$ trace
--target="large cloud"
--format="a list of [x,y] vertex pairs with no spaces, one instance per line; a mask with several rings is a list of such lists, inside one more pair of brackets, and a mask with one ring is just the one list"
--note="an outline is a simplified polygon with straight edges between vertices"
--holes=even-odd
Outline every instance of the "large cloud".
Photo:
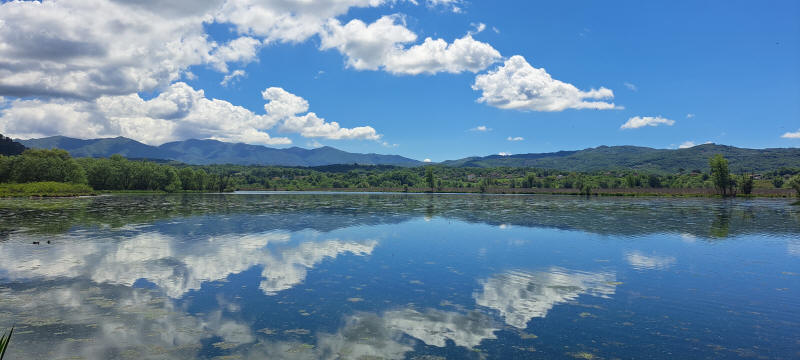
[[330,20],[321,36],[321,49],[336,49],[346,57],[348,66],[358,70],[376,70],[381,69],[394,74],[406,74],[415,75],[424,73],[431,74],[442,72],[457,73],[468,71],[473,73],[483,70],[500,59],[500,53],[489,44],[474,40],[470,34],[449,43],[442,39],[427,38],[420,44],[408,47],[404,46],[417,40],[417,35],[405,27],[403,16],[383,16],[370,25],[356,18],[343,25],[337,20]]
[[210,138],[226,141],[265,144],[290,144],[291,140],[284,137],[272,137],[265,131],[279,125],[279,131],[297,133],[303,136],[333,139],[367,139],[378,140],[381,136],[370,126],[343,128],[336,122],[326,122],[314,113],[307,113],[309,106],[306,100],[279,88],[269,88],[261,94],[268,102],[265,106],[266,114],[261,115],[223,100],[205,98],[204,90],[195,90],[185,83],[179,82],[171,85],[155,98],[146,100],[135,94],[120,96],[104,96],[92,101],[63,99],[43,100],[15,100],[8,103],[8,107],[0,112],[0,133],[19,138],[27,138],[57,135],[80,137],[98,137],[123,136],[154,145],[170,141],[192,138]]
[[[344,14],[352,7],[370,7],[383,5],[388,0],[326,0],[318,1],[288,0],[112,1],[106,0],[9,1],[0,5],[0,94],[17,97],[50,96],[89,99],[111,95],[125,95],[145,91],[159,90],[184,76],[191,65],[207,65],[221,72],[228,72],[228,63],[248,63],[256,58],[258,49],[264,42],[281,41],[303,41],[318,33],[329,19]],[[216,22],[232,25],[242,36],[223,44],[212,41],[205,32],[203,25]]]
[[203,23],[211,20],[210,13],[219,5],[219,1],[179,2],[153,2],[147,5],[137,2],[91,0],[53,1],[4,2],[0,7],[0,94],[18,97],[33,96],[52,96],[91,99],[106,95],[121,95],[160,89],[179,79],[190,65],[207,64],[225,72],[227,62],[247,62],[255,59],[255,50],[261,42],[251,38],[236,39],[227,44],[218,44],[208,38],[203,29]]
[[525,58],[519,55],[515,55],[510,58],[501,66],[485,74],[477,75],[472,89],[483,92],[478,101],[498,108],[528,111],[562,111],[568,109],[615,109],[615,104],[604,101],[586,101],[593,100],[613,99],[614,95],[612,91],[606,88],[594,89],[587,91],[583,91],[571,84],[554,79],[543,68],[535,68],[528,63]]

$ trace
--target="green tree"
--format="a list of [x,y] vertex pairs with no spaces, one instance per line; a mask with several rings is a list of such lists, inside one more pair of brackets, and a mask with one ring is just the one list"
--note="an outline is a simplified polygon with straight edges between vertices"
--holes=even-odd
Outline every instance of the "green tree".
[[783,187],[784,181],[782,178],[778,177],[777,177],[772,180],[772,182],[773,186],[778,189]]
[[717,190],[722,196],[726,196],[730,195],[731,180],[728,162],[720,153],[710,158],[709,162],[711,173],[712,182]]
[[789,184],[796,192],[797,197],[800,197],[800,174],[794,176],[790,179]]
[[748,174],[744,175],[743,174],[739,183],[739,190],[742,194],[746,194],[747,195],[751,194],[753,189],[754,183],[753,176]]
[[425,181],[429,188],[433,189],[435,186],[435,179],[432,167],[427,167],[425,173]]

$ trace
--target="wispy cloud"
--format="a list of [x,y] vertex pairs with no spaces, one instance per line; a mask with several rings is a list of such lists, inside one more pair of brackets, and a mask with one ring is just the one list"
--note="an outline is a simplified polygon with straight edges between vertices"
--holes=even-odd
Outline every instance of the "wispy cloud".
[[660,116],[654,117],[641,117],[637,116],[635,117],[629,118],[629,120],[621,126],[621,129],[635,129],[647,126],[653,126],[653,127],[661,125],[671,126],[674,125],[675,121]]
[[469,129],[470,131],[481,132],[487,132],[493,130],[484,125],[481,125],[470,129]]
[[628,88],[630,90],[636,92],[638,91],[638,89],[636,85],[629,82],[624,82],[624,86]]
[[693,113],[688,113],[686,116],[687,119],[690,119],[695,117],[696,115]]
[[512,137],[510,136],[506,139],[509,141],[522,141],[525,139],[522,137]]
[[237,81],[241,78],[246,77],[246,74],[244,70],[238,69],[223,77],[223,79],[220,83],[220,85],[227,87],[227,86],[236,82]]

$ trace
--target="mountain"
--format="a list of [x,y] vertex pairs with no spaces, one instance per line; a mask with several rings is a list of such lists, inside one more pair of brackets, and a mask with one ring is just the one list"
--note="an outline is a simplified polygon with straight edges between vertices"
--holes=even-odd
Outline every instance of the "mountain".
[[12,139],[4,136],[0,133],[0,155],[4,155],[8,156],[13,155],[18,155],[25,151],[26,147],[18,142],[13,141]]
[[683,169],[688,171],[695,170],[707,171],[709,158],[716,154],[721,154],[729,160],[731,170],[735,172],[744,171],[759,172],[773,170],[783,167],[800,167],[800,148],[747,149],[715,144],[705,144],[685,149],[659,149],[631,146],[603,146],[576,151],[563,151],[551,153],[535,153],[504,156],[494,155],[483,157],[470,157],[457,160],[443,161],[442,165],[465,167],[496,167],[500,166],[517,167],[531,167],[572,171],[594,171],[632,169],[650,172],[675,173]]
[[347,152],[330,147],[324,147],[313,149],[306,149],[295,147],[284,149],[269,148],[264,146],[239,143],[228,143],[215,140],[199,140],[195,139],[166,143],[156,147],[140,143],[134,140],[122,137],[85,140],[59,136],[18,141],[29,148],[57,148],[66,150],[74,157],[106,157],[117,154],[130,158],[160,159],[177,161],[189,164],[227,164],[299,166],[319,166],[337,164],[364,164],[408,166],[415,166],[423,163],[415,160],[396,155],[364,154]]
[[[721,154],[729,160],[731,170],[735,172],[746,171],[759,172],[773,170],[783,167],[800,167],[800,148],[747,149],[715,144],[706,144],[684,149],[660,149],[632,146],[603,146],[581,150],[522,154],[505,156],[494,155],[445,161],[441,165],[460,167],[533,167],[569,171],[638,170],[645,172],[674,173],[682,170],[708,170],[708,160],[712,155]],[[294,147],[283,149],[270,148],[265,146],[223,142],[215,140],[189,140],[166,143],[157,147],[148,145],[123,137],[84,140],[60,136],[16,141],[30,148],[58,148],[66,150],[76,157],[107,157],[114,154],[120,154],[129,158],[138,158],[172,160],[190,164],[227,164],[298,166],[322,166],[340,164],[419,166],[422,162],[396,155],[364,154],[347,152],[331,147],[308,149]]]

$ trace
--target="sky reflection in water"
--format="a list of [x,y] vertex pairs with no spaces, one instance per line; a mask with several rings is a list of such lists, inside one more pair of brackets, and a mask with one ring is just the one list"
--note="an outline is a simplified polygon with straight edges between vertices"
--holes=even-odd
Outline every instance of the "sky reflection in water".
[[272,359],[405,358],[683,358],[796,357],[800,352],[800,213],[784,200],[621,199],[533,196],[305,194],[231,194],[225,195],[124,196],[73,199],[0,200],[0,329],[17,324],[8,358],[268,358]]

